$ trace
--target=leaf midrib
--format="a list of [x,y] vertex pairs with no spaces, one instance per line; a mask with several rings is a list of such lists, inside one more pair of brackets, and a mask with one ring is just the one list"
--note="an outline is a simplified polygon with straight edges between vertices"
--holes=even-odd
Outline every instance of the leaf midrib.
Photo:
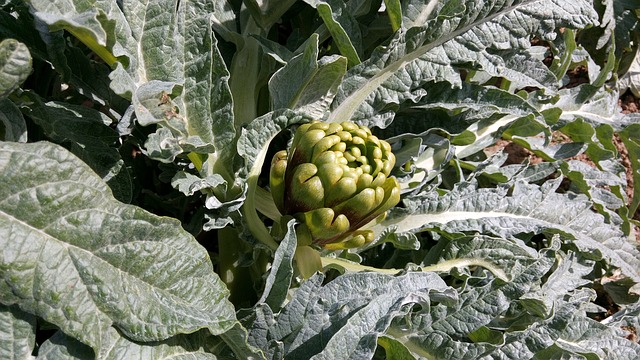
[[[67,249],[72,248],[77,249],[96,257],[103,261],[111,267],[130,276],[151,287],[160,289],[166,292],[166,289],[159,288],[154,284],[146,281],[130,272],[126,272],[94,253],[102,248],[90,250],[64,241],[50,234],[45,230],[59,220],[80,212],[101,212],[108,215],[120,218],[119,214],[107,211],[101,208],[81,208],[65,214],[57,218],[45,227],[41,228],[35,226],[24,220],[18,218],[2,209],[0,209],[0,214],[9,220],[9,223],[17,223],[30,230],[40,234],[44,244],[48,241],[52,241],[60,244]],[[45,183],[27,188],[15,193],[11,196],[4,199],[0,204],[11,198],[22,193],[33,190],[38,187],[50,185],[53,183]],[[194,263],[201,263],[190,253],[181,252],[184,256],[192,259]],[[71,180],[63,180],[54,183],[63,183],[68,182],[84,186],[84,184]],[[148,242],[158,243],[159,242],[139,240],[135,243]],[[142,219],[121,219],[124,221],[134,220],[139,221]],[[107,244],[104,246],[121,245],[126,245],[123,243],[121,244]],[[147,220],[145,222],[150,224]],[[173,246],[172,249],[176,250]],[[107,201],[108,199],[103,199]]]
[[483,18],[481,20],[472,22],[461,28],[457,29],[433,42],[420,47],[383,68],[374,76],[347,97],[346,100],[339,104],[337,108],[331,112],[327,120],[328,123],[343,121],[351,118],[353,114],[366,99],[371,94],[400,69],[409,63],[415,60],[429,51],[444,44],[449,41],[483,23],[488,23],[496,18],[514,10],[519,7],[528,5],[543,0],[529,0],[507,7],[500,11]]

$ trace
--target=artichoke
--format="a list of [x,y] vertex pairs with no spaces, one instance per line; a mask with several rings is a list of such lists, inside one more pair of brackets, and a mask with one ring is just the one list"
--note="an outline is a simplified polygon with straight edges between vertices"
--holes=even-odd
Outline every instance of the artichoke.
[[400,201],[400,184],[390,173],[395,164],[395,157],[389,144],[373,135],[369,128],[349,122],[329,123],[314,121],[300,126],[296,131],[289,151],[284,150],[275,154],[271,163],[270,178],[270,188],[276,206],[281,214],[295,217],[300,223],[297,230],[300,245],[314,244],[330,249],[340,249],[358,247],[370,242],[375,238],[372,230],[358,230],[363,226],[385,213]]

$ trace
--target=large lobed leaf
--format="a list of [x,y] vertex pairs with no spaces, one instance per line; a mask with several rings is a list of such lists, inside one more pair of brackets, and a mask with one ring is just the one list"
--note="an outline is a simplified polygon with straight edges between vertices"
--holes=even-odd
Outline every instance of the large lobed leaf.
[[139,208],[117,202],[103,181],[80,160],[61,147],[48,143],[21,144],[15,143],[0,143],[0,236],[0,246],[4,249],[0,261],[0,302],[6,305],[16,305],[26,312],[34,314],[59,327],[67,334],[92,347],[97,353],[110,342],[109,329],[113,326],[135,341],[159,341],[180,333],[189,333],[206,327],[215,335],[233,327],[235,316],[233,307],[227,299],[228,291],[214,272],[208,254],[175,220],[155,216]]
[[476,182],[460,183],[450,192],[442,196],[426,193],[411,200],[405,199],[406,208],[395,208],[387,219],[376,226],[380,232],[389,226],[399,233],[435,230],[450,234],[476,232],[514,239],[523,234],[560,234],[571,242],[579,250],[594,257],[605,259],[609,264],[622,270],[624,274],[637,282],[640,281],[640,252],[638,246],[625,237],[620,229],[619,219],[614,218],[609,222],[601,215],[592,210],[592,203],[583,195],[556,193],[560,180],[550,180],[541,187],[518,180],[511,191],[508,187],[488,188],[478,188]]
[[552,240],[552,247],[542,250],[536,260],[527,264],[511,282],[505,283],[496,278],[486,283],[480,278],[470,278],[460,291],[459,297],[454,304],[435,304],[417,309],[408,316],[398,319],[387,331],[390,343],[382,342],[386,349],[392,347],[394,353],[404,353],[407,359],[520,359],[583,358],[588,355],[588,359],[632,359],[639,349],[638,344],[623,338],[627,335],[618,326],[626,323],[629,314],[633,317],[634,309],[619,312],[611,324],[600,323],[586,316],[586,311],[595,297],[595,291],[582,287],[590,282],[584,279],[592,270],[593,264],[572,254],[565,254],[558,250],[559,244]]
[[320,359],[366,359],[372,357],[376,347],[376,339],[383,334],[395,317],[405,315],[409,304],[436,302],[451,302],[457,295],[437,274],[415,272],[396,277],[374,273],[355,273],[343,275],[323,286],[324,276],[317,275],[302,284],[288,304],[278,314],[274,314],[269,307],[264,304],[257,306],[251,325],[250,339],[253,344],[268,351],[272,358],[299,359],[303,358]]
[[22,311],[15,306],[10,306],[0,305],[0,329],[2,329],[0,336],[0,358],[5,359],[29,359],[31,355],[35,341],[36,316]]
[[526,51],[530,46],[530,35],[534,34],[543,39],[554,39],[559,27],[580,28],[597,24],[597,16],[590,1],[581,0],[570,2],[561,0],[481,1],[448,0],[436,2],[413,3],[412,13],[424,13],[424,21],[417,26],[399,31],[387,46],[379,47],[368,60],[350,69],[336,96],[328,121],[359,121],[371,126],[375,125],[386,126],[391,118],[395,104],[418,100],[426,92],[420,87],[432,81],[446,81],[458,87],[461,82],[457,68],[478,68],[492,76],[504,77],[520,87],[533,86],[553,91],[557,86],[557,81],[540,61],[523,66]]
[[311,116],[321,118],[333,99],[336,89],[340,83],[346,71],[346,59],[338,56],[326,56],[317,61],[319,50],[317,33],[307,41],[303,52],[290,59],[287,64],[273,74],[269,81],[273,109],[288,108],[306,112]]
[[[212,340],[212,336],[204,331],[199,331],[193,334],[175,336],[160,342],[145,343],[133,342],[120,334],[113,328],[109,328],[109,344],[95,358],[106,360],[144,360],[148,359],[161,360],[215,360],[217,356],[207,351],[207,342]],[[91,348],[62,332],[58,331],[42,344],[38,352],[38,359],[45,360],[65,359],[72,360],[82,360],[94,357]]]
[[[148,157],[170,163],[181,153],[194,151],[203,154],[197,165],[205,177],[214,173],[221,174],[228,183],[233,184],[233,150],[235,135],[231,96],[228,84],[229,73],[217,48],[217,42],[213,34],[211,14],[216,6],[214,2],[201,0],[125,1],[120,8],[114,1],[94,0],[68,0],[52,3],[47,0],[30,0],[31,9],[35,18],[49,26],[50,31],[65,29],[70,32],[99,55],[114,69],[110,75],[111,87],[115,93],[131,100],[138,123],[142,125],[158,124],[162,127],[149,138],[145,145]],[[215,189],[216,195],[222,202],[238,195],[237,189],[229,194],[221,193]]]
[[463,341],[439,331],[425,331],[418,329],[402,339],[405,349],[410,349],[415,359],[518,359],[628,359],[635,358],[640,348],[636,343],[625,339],[617,329],[603,325],[589,318],[575,308],[580,304],[576,303],[556,301],[556,311],[546,319],[539,319],[533,323],[521,326],[525,329],[504,333],[485,328],[477,334],[479,341]]

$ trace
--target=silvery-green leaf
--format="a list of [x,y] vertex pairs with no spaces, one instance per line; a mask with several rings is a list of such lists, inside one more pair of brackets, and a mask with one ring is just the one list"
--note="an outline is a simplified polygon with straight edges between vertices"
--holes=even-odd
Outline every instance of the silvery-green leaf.
[[[254,347],[261,350],[267,359],[282,359],[284,356],[284,342],[273,340],[269,331],[274,322],[274,313],[268,305],[264,303],[258,303],[251,309],[241,310],[238,314],[239,320],[249,331],[247,339],[237,339],[234,343],[240,343],[244,341],[248,342]],[[248,313],[245,317],[241,317],[243,310]],[[228,333],[224,335],[228,340]]]
[[[504,50],[513,50],[502,54],[508,58],[519,54],[518,49],[525,50],[531,46],[529,39],[523,34],[535,34],[543,39],[553,39],[559,27],[580,28],[597,23],[597,16],[590,1],[547,1],[531,0],[495,3],[491,1],[464,1],[451,0],[438,2],[424,25],[414,27],[397,33],[387,46],[378,48],[367,61],[350,69],[336,97],[328,121],[332,122],[345,120],[364,121],[368,124],[387,124],[392,111],[389,104],[401,104],[408,100],[417,100],[421,95],[419,88],[431,81],[447,81],[456,86],[460,85],[460,74],[455,70],[467,63],[492,75],[509,79],[516,74],[510,75],[511,69],[507,67],[508,60],[499,54]],[[557,84],[541,83],[542,79],[530,79],[531,86],[553,89]],[[425,2],[422,6],[433,7],[433,3]],[[523,77],[528,74],[517,73]]]
[[[229,348],[236,359],[247,359],[266,360],[265,355],[265,350],[258,344],[254,344],[246,328],[239,323],[236,323],[231,329],[220,335],[221,339],[224,340],[225,346]],[[227,351],[221,351],[221,358],[228,358],[231,356],[225,356]],[[209,343],[213,343],[210,340]]]
[[345,2],[337,0],[304,0],[310,5],[317,9],[318,13],[324,22],[341,54],[348,59],[349,66],[357,65],[361,62],[360,55],[362,51],[362,36],[359,25],[352,11],[350,11],[350,5]]
[[602,323],[611,326],[616,326],[620,327],[624,326],[628,326],[636,329],[640,327],[640,302],[636,302],[635,304],[632,304],[622,309],[608,318],[603,320]]
[[559,99],[556,103],[545,106],[540,110],[558,108],[562,110],[560,118],[560,125],[565,125],[577,120],[581,119],[595,127],[600,125],[607,124],[618,130],[629,124],[630,119],[621,114],[618,107],[618,100],[620,95],[617,91],[605,88],[595,88],[588,84],[584,84],[576,87],[559,91]]
[[[594,269],[594,261],[582,258],[574,253],[569,254],[557,257],[558,263],[555,270],[549,277],[541,288],[524,296],[522,301],[532,312],[540,308],[540,316],[547,316],[552,309],[556,301],[561,300],[569,293],[571,293],[583,286],[587,285],[591,282],[587,277]],[[592,298],[590,300],[595,300],[595,291],[590,289]]]
[[483,326],[488,325],[495,319],[504,314],[509,308],[512,302],[519,299],[529,292],[539,290],[540,280],[552,267],[555,261],[553,251],[543,250],[536,260],[529,262],[522,267],[522,272],[514,274],[510,282],[505,283],[495,279],[486,285],[478,285],[464,289],[461,293],[459,302],[449,306],[439,305],[431,309],[429,314],[419,315],[412,321],[424,324],[429,323],[429,329],[442,332],[453,336],[460,335],[467,335]]
[[422,26],[433,17],[437,5],[438,7],[439,0],[430,0],[426,1],[422,0],[409,0],[402,2],[402,23],[404,28],[408,29],[414,27]]
[[[495,142],[509,126],[516,126],[521,122],[538,130],[532,133],[537,134],[546,128],[541,115],[532,104],[521,98],[504,90],[467,83],[462,83],[459,88],[451,88],[449,84],[444,82],[428,85],[427,94],[414,104],[407,105],[400,110],[397,117],[385,133],[418,133],[422,131],[434,132],[434,128],[443,129],[458,136],[452,140],[460,146],[455,147],[456,156],[463,157],[470,155]],[[438,110],[445,110],[449,116],[440,118],[432,114]]]
[[344,57],[336,56],[327,56],[320,59],[317,65],[318,67],[316,72],[311,79],[304,92],[301,93],[297,100],[296,108],[315,117],[320,118],[328,109],[335,95],[338,86],[342,80],[346,69],[346,61]]
[[527,163],[519,164],[508,164],[504,163],[508,160],[508,154],[503,150],[489,156],[486,160],[479,163],[475,162],[461,162],[462,166],[474,168],[474,177],[485,177],[489,178],[496,183],[505,183],[519,179],[529,182],[538,182],[546,179],[558,171],[559,164],[552,162],[544,162],[533,165]]
[[504,332],[504,340],[497,344],[482,342],[476,343],[460,338],[461,334],[451,336],[439,331],[421,331],[414,328],[414,332],[399,340],[418,357],[432,359],[448,359],[452,358],[464,360],[471,359],[586,359],[623,359],[634,358],[640,349],[639,345],[624,338],[618,329],[601,324],[577,311],[575,303],[558,301],[555,305],[555,311],[547,318],[541,318],[529,325],[517,330]]
[[[81,41],[98,55],[110,66],[114,66],[120,56],[127,56],[131,49],[135,49],[135,42],[130,36],[131,29],[125,20],[124,15],[117,3],[106,0],[64,0],[53,3],[46,0],[29,0],[30,10],[34,17],[46,24],[51,31],[66,30]],[[130,56],[127,61],[136,61]]]
[[205,328],[215,334],[223,333],[235,323],[234,308],[227,299],[228,291],[214,272],[207,252],[174,220],[153,215],[137,207],[123,204],[115,200],[105,183],[84,163],[61,147],[43,142],[34,144],[0,143],[0,180],[4,185],[0,190],[0,241],[4,251],[1,259],[4,282],[0,286],[0,302],[7,305],[15,304],[25,311],[41,317],[97,351],[102,351],[112,324],[131,339],[138,341],[160,341],[180,333],[188,333]]
[[588,148],[588,144],[580,142],[550,143],[548,137],[536,136],[532,136],[524,137],[512,134],[511,141],[530,150],[539,157],[548,161],[552,161],[566,159],[577,156],[585,152]]
[[[592,299],[593,291],[588,289],[567,295],[562,286],[573,288],[586,282],[579,278],[588,273],[590,266],[579,265],[574,275],[571,269],[572,258],[559,257],[560,264],[556,269],[554,251],[543,250],[539,259],[527,267],[525,271],[510,283],[502,284],[496,281],[484,286],[471,286],[462,290],[456,304],[447,306],[437,305],[400,320],[388,330],[388,334],[401,343],[418,358],[439,359],[475,359],[574,358],[586,354],[597,354],[601,358],[625,359],[639,349],[638,345],[624,338],[624,333],[614,325],[607,326],[587,317],[582,309]],[[548,301],[545,313],[541,314],[534,308],[526,306],[535,300],[541,302]],[[553,271],[550,278],[546,278],[549,270]],[[566,259],[570,264],[561,264]]]
[[[544,89],[548,93],[554,93],[557,89],[558,78],[563,76],[563,72],[559,77],[552,71],[552,67],[544,64],[543,62],[549,50],[548,48],[539,46],[533,46],[526,49],[520,49],[516,51],[509,49],[496,51],[496,54],[503,58],[505,63],[505,68],[504,73],[500,75],[509,81],[501,81],[500,87],[514,93],[529,86],[533,86]],[[467,81],[471,81],[480,84],[488,85],[492,84],[495,74],[481,70],[475,70],[470,75]],[[568,58],[571,59],[571,52],[568,52]],[[568,34],[571,30],[567,29]]]
[[16,18],[10,17],[1,20],[9,23],[8,26],[17,39],[28,45],[34,58],[50,63],[56,72],[60,75],[61,81],[88,98],[102,105],[107,105],[111,111],[123,112],[127,106],[127,101],[113,92],[110,88],[108,75],[110,71],[109,66],[86,56],[85,52],[78,47],[68,42],[63,31],[50,32],[49,27],[40,18],[35,18],[18,8]]
[[[153,116],[142,124],[158,122],[171,128],[174,138],[179,139],[180,147],[184,143],[191,143],[200,153],[214,153],[207,145],[212,143],[215,147],[215,154],[210,155],[204,174],[221,173],[229,181],[232,163],[227,157],[234,138],[235,131],[233,121],[231,96],[227,82],[229,74],[217,48],[217,43],[210,26],[210,15],[213,10],[213,3],[204,1],[182,1],[176,9],[172,1],[165,4],[155,2],[143,3],[132,2],[130,15],[132,23],[136,15],[143,18],[148,17],[160,22],[159,27],[149,23],[136,23],[132,30],[134,36],[140,41],[137,68],[130,67],[127,71],[133,79],[131,92],[136,94],[132,102],[144,105],[135,108],[138,117],[143,120],[148,118],[148,113]],[[155,53],[161,49],[157,42],[165,43],[166,49],[171,49],[172,54]],[[181,151],[192,151],[193,147],[184,146]],[[166,12],[167,7],[173,11]],[[196,146],[199,142],[203,146]]]
[[[616,26],[615,12],[614,8],[616,8],[614,5],[615,1],[613,0],[603,0],[601,3],[604,8],[602,12],[602,17],[600,27],[604,29],[604,35],[598,40],[597,44],[597,48],[601,48],[604,47],[614,34]],[[626,1],[619,1],[616,3],[623,3]],[[622,7],[618,6],[617,8],[620,9]]]
[[[258,42],[262,49],[265,54],[266,55],[274,59],[278,63],[285,64],[291,60],[295,55],[299,55],[298,51],[295,52],[290,50],[285,46],[269,39],[261,36],[253,36]],[[306,42],[300,46],[303,47],[309,42]],[[312,37],[314,36],[312,33]]]
[[182,148],[180,147],[179,140],[173,135],[169,129],[163,127],[158,129],[157,131],[149,135],[145,144],[145,154],[151,158],[165,163],[169,163],[174,161],[176,157],[182,153]]
[[375,349],[377,337],[383,334],[394,317],[405,315],[409,304],[420,303],[427,304],[431,301],[451,301],[457,296],[435,273],[414,272],[396,277],[373,273],[353,273],[343,275],[321,287],[322,276],[314,276],[303,284],[279,315],[269,331],[272,339],[285,342],[286,358],[338,359],[359,358],[371,358]]
[[486,116],[496,113],[523,116],[533,114],[539,117],[540,115],[534,106],[521,97],[498,88],[488,87],[470,83],[462,83],[459,87],[453,88],[447,83],[434,83],[428,87],[429,91],[414,104],[409,104],[406,109],[417,110],[443,109],[450,111],[473,111],[481,113]]
[[214,360],[218,357],[205,350],[207,342],[213,337],[205,331],[200,331],[187,335],[181,334],[160,342],[134,342],[121,335],[113,327],[108,330],[108,342],[103,351],[95,355],[90,347],[59,331],[41,345],[38,355],[38,359],[46,360],[61,359],[83,359],[94,358],[102,360],[119,360],[123,359],[140,360],[150,359],[167,360]]
[[636,97],[640,96],[640,57],[637,53],[633,60],[626,73],[621,77],[617,83],[619,93],[624,94],[629,89]]
[[554,337],[558,334],[558,338],[555,341],[555,345],[568,352],[579,354],[595,353],[602,359],[623,359],[632,358],[638,354],[640,350],[640,345],[625,338],[623,333],[620,329],[604,325],[595,320],[585,316],[575,309],[571,304],[557,306],[558,309],[553,321],[540,329],[535,329],[540,333],[547,333]]
[[36,316],[22,311],[17,306],[7,306],[0,304],[0,358],[10,360],[25,360],[34,358],[31,356],[35,344]]
[[212,339],[212,335],[206,331],[201,330],[191,334],[180,334],[163,341],[143,343],[139,342],[134,342],[118,334],[115,329],[111,328],[111,342],[108,347],[101,352],[97,357],[101,359],[110,360],[129,359],[133,360],[156,359],[160,360],[164,359],[169,360],[213,360],[217,359],[216,355],[205,350],[207,342]]
[[[548,129],[542,118],[533,105],[520,97],[503,90],[466,83],[459,88],[452,88],[446,83],[436,83],[429,86],[430,91],[415,104],[408,104],[400,109],[390,126],[378,132],[379,136],[386,138],[394,145],[394,151],[398,159],[397,164],[404,164],[411,159],[411,166],[422,171],[413,174],[410,180],[402,179],[403,185],[408,182],[415,183],[431,179],[447,166],[455,154],[461,157],[470,155],[493,143],[503,134],[504,130],[513,128],[512,132],[521,134],[530,133],[537,134]],[[441,137],[442,129],[455,136],[451,140]],[[440,141],[428,140],[439,137]],[[450,141],[454,143],[458,146],[451,146]],[[408,185],[409,189],[416,187]]]
[[215,31],[223,37],[227,41],[232,42],[240,37],[236,32],[237,25],[236,22],[236,15],[231,3],[228,1],[214,1],[214,8],[212,18],[212,24]]
[[0,99],[0,140],[4,141],[23,142],[27,142],[27,129],[24,117],[17,106],[11,101],[7,99]]
[[288,231],[276,250],[269,274],[266,280],[263,294],[258,302],[267,304],[273,312],[278,312],[282,306],[285,303],[294,272],[293,265],[293,257],[296,251],[297,241],[295,234],[295,228],[296,222],[292,220],[287,225]]
[[272,109],[278,109],[283,108],[296,109],[317,118],[321,118],[327,110],[346,71],[346,58],[337,56],[323,57],[318,62],[318,37],[316,33],[307,41],[307,45],[302,53],[294,57],[283,67],[274,73],[269,82],[269,88],[272,95]]
[[524,122],[530,124],[534,127],[540,126],[532,114],[527,117],[521,117],[514,115],[508,115],[500,117],[484,119],[472,124],[466,131],[476,137],[474,142],[464,145],[456,146],[455,153],[458,158],[463,158],[474,154],[495,143],[498,138],[512,126],[520,122]]
[[[633,171],[634,184],[640,184],[640,135],[640,124],[632,124],[620,132],[620,137],[628,151],[629,157]],[[640,186],[634,186],[633,197],[630,204],[628,206],[631,214],[635,213],[640,205]]]
[[[210,1],[196,0],[176,2],[172,0],[152,1],[128,1],[122,4],[122,10],[113,2],[101,0],[64,0],[50,7],[47,0],[31,0],[34,15],[48,24],[52,30],[65,29],[81,40],[115,69],[110,75],[112,88],[116,93],[132,100],[137,117],[143,124],[158,123],[171,128],[171,136],[160,137],[161,133],[156,134],[156,142],[150,145],[149,154],[159,154],[161,161],[168,161],[181,152],[197,151],[208,156],[204,176],[219,172],[228,181],[232,181],[233,163],[227,156],[231,156],[235,131],[233,121],[231,97],[227,81],[229,74],[218,50],[212,27],[212,12],[219,7]],[[165,139],[174,144],[166,157],[161,144]]]
[[605,169],[609,171],[603,171],[592,167],[581,161],[572,160],[562,164],[561,169],[565,175],[571,180],[573,185],[578,187],[582,193],[587,194],[592,201],[608,209],[617,209],[625,205],[623,200],[614,194],[610,189],[618,188],[618,190],[622,189],[622,195],[627,184],[624,174],[626,169],[620,164],[617,173],[610,169]]
[[514,277],[524,272],[536,260],[538,256],[535,250],[520,241],[512,241],[501,238],[481,235],[476,235],[472,237],[460,237],[450,240],[440,239],[445,245],[432,248],[427,254],[421,264],[428,265],[450,260],[459,259],[477,259],[487,261],[493,264],[507,273],[509,277]]
[[181,3],[178,12],[178,38],[184,42],[178,54],[181,64],[179,69],[184,79],[181,110],[186,118],[189,136],[200,136],[205,143],[213,143],[219,153],[216,157],[224,159],[224,151],[229,151],[235,135],[235,129],[233,125],[232,102],[231,95],[228,84],[229,73],[217,47],[217,41],[211,29],[211,21],[212,3],[208,1],[190,1]]
[[172,186],[186,195],[190,196],[199,191],[206,189],[211,189],[224,186],[226,183],[222,177],[218,174],[214,174],[204,178],[182,171],[178,171],[171,181]]
[[14,39],[4,39],[0,44],[0,99],[5,98],[22,84],[30,74],[32,58],[26,45]]
[[425,193],[412,199],[404,199],[405,208],[393,208],[386,219],[374,227],[374,231],[379,232],[390,226],[398,232],[415,232],[434,230],[446,233],[479,232],[515,239],[522,234],[559,233],[584,255],[599,259],[605,259],[610,265],[621,269],[623,274],[640,282],[640,249],[624,235],[620,228],[621,220],[613,214],[607,222],[604,217],[592,210],[592,203],[584,195],[556,193],[561,179],[550,181],[540,186],[517,181],[513,187],[479,188],[473,183],[460,183],[450,192],[442,196],[432,193]]
[[[416,250],[420,249],[421,245],[416,236],[412,233],[398,233],[392,229],[386,229],[370,244],[361,249],[364,250],[387,242],[393,244],[394,247],[398,249],[412,250]],[[360,249],[356,250],[359,251]]]

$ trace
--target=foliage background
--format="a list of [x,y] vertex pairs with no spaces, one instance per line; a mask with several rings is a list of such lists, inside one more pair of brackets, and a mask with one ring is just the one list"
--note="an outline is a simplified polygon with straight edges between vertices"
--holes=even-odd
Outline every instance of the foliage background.
[[[369,0],[239,1],[0,0],[0,330],[0,358],[136,359],[193,358],[436,359],[633,359],[640,351],[637,332],[640,327],[640,251],[636,240],[640,189],[629,184],[640,182],[640,119],[627,98],[639,96],[638,0],[380,1]],[[367,126],[391,143],[399,160],[393,174],[402,182],[403,202],[371,226],[377,240],[362,249],[298,253],[294,222],[274,212],[267,186],[269,158],[286,146],[295,125],[315,119],[331,122],[351,120]],[[307,279],[300,276],[299,268],[309,261],[320,261],[325,270]],[[495,150],[495,144],[522,149],[528,155],[515,161],[512,153]]]

